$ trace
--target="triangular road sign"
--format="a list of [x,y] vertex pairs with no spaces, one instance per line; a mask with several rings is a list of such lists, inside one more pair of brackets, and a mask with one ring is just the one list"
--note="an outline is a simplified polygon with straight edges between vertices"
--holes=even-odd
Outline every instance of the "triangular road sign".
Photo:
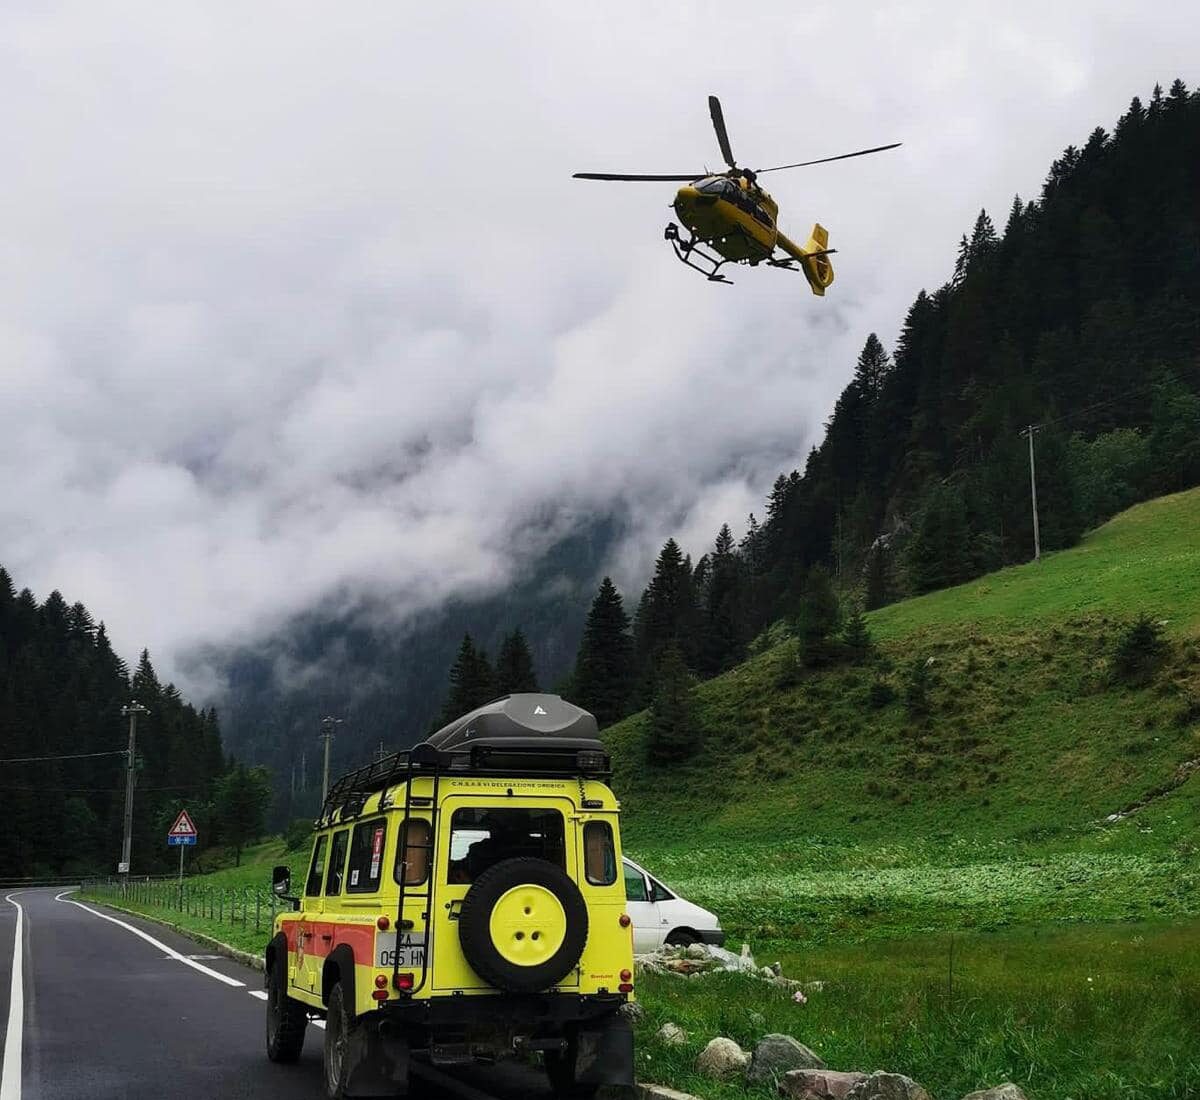
[[169,831],[169,836],[193,836],[197,835],[197,830],[190,816],[186,810],[181,810],[175,822]]

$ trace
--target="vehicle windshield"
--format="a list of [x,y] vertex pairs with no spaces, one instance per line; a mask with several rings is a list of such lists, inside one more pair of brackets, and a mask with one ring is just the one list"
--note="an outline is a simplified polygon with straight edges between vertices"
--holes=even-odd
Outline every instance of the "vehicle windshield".
[[731,180],[725,177],[711,177],[698,182],[695,186],[700,193],[713,194],[728,197],[738,190]]

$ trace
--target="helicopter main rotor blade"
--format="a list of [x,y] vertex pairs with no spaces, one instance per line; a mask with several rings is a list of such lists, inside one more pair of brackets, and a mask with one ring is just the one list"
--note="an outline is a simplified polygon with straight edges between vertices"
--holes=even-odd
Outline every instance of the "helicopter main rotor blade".
[[871,154],[899,147],[903,143],[893,143],[887,145],[815,160],[757,170],[758,174],[775,171],[819,164]]
[[617,181],[671,181],[688,182],[703,178],[707,173],[701,172],[684,175],[646,175],[602,173],[575,173],[571,178],[596,180]]
[[730,168],[737,168],[731,149],[721,106],[718,97],[709,95],[708,99],[710,114],[723,157]]

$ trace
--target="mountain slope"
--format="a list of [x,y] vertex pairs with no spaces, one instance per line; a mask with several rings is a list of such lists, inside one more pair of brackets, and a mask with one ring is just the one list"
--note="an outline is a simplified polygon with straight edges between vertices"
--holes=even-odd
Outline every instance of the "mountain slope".
[[[801,937],[1060,919],[1120,918],[1200,912],[1200,883],[1194,855],[1200,836],[1200,790],[1186,780],[1125,820],[1107,826],[1102,820],[1183,778],[1182,767],[1200,753],[1200,494],[1197,489],[1139,505],[1087,536],[1079,547],[872,613],[868,620],[880,643],[879,664],[808,671],[796,666],[796,642],[786,640],[697,690],[697,749],[672,767],[650,769],[642,761],[648,714],[639,714],[606,732],[617,762],[615,784],[627,810],[626,845],[691,897],[711,905],[736,929]],[[1131,689],[1114,680],[1110,655],[1125,624],[1142,610],[1167,621],[1169,652],[1149,684]],[[902,696],[914,662],[928,669],[929,716],[910,716]]]

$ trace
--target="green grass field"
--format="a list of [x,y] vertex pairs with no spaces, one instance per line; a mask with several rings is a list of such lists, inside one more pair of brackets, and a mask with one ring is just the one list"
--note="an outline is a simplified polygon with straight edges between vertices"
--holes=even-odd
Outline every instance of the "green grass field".
[[[691,1065],[707,1038],[724,1033],[748,1046],[770,1030],[795,1034],[836,1068],[891,1069],[918,1078],[941,1100],[1012,1078],[1036,1100],[1182,1100],[1200,1093],[1200,777],[1179,783],[1181,764],[1200,758],[1200,490],[1141,504],[1091,534],[1077,548],[870,614],[879,650],[876,664],[797,672],[795,643],[786,640],[697,690],[698,743],[694,755],[667,769],[643,764],[647,715],[636,715],[604,734],[613,750],[626,849],[684,895],[716,911],[735,940],[749,939],[760,961],[781,960],[788,975],[830,983],[801,1007],[774,988],[738,975],[692,979],[646,976],[638,986],[648,1017],[639,1027],[639,1074],[716,1100],[749,1095],[741,1085],[718,1085],[697,1077]],[[1110,657],[1123,626],[1143,611],[1165,621],[1171,649],[1150,682],[1132,689],[1114,681]],[[214,888],[266,887],[272,863],[305,861],[274,840],[243,853],[243,865],[203,876]],[[932,662],[929,715],[912,719],[901,700],[905,667],[915,659]],[[164,914],[250,950],[260,938],[245,930]],[[688,1048],[664,1048],[653,1033],[668,1018],[690,1031]],[[1150,797],[1145,806],[1113,825],[1103,819]],[[879,681],[899,696],[884,703]]]

